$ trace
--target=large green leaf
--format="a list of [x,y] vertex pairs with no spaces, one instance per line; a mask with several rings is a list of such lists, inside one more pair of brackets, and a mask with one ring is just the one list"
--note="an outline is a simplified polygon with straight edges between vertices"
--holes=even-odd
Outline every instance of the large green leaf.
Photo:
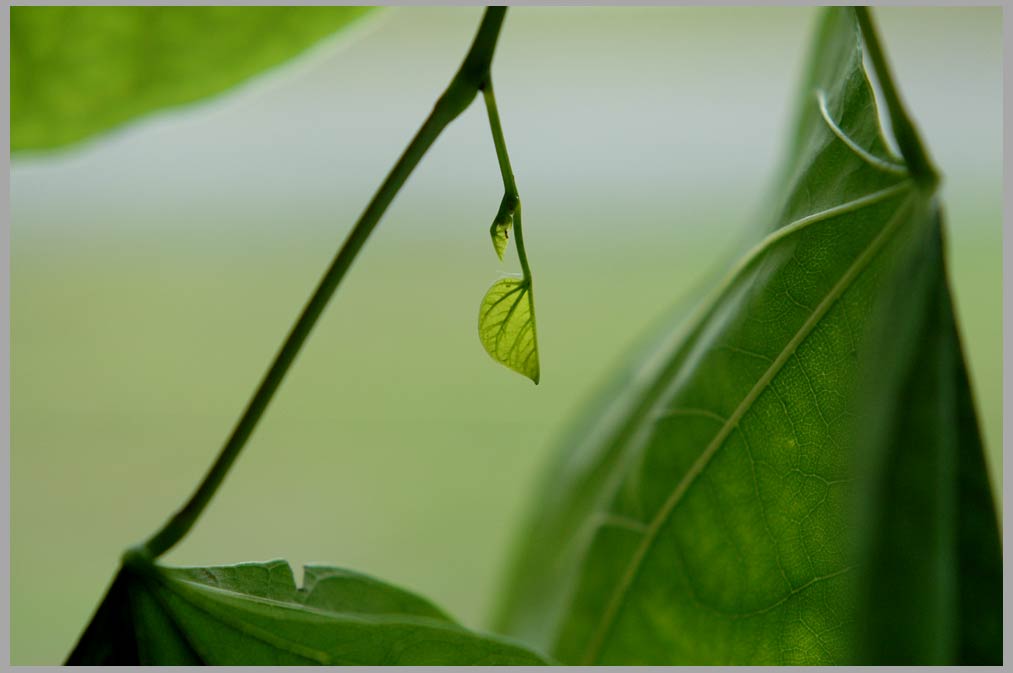
[[67,663],[73,665],[284,665],[327,664],[386,665],[409,664],[442,665],[529,665],[546,663],[540,656],[506,640],[474,633],[462,628],[425,599],[361,574],[335,568],[306,566],[303,586],[297,589],[290,566],[285,561],[210,568],[171,568],[155,565],[136,555],[129,556]]
[[827,9],[814,42],[775,212],[761,223],[766,234],[677,327],[666,331],[622,373],[580,431],[567,442],[548,477],[505,593],[499,626],[566,663],[644,664],[993,663],[1001,662],[1001,566],[996,519],[943,266],[941,222],[934,184],[889,150],[863,57],[864,43],[854,9]]
[[198,100],[216,94],[292,57],[362,15],[368,7],[32,7],[11,7],[11,151],[54,148],[78,141],[155,110]]

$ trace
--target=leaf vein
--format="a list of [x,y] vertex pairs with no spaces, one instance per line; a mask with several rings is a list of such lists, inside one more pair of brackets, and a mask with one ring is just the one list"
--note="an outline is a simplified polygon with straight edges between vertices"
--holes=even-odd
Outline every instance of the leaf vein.
[[836,123],[829,114],[826,101],[826,92],[817,88],[816,95],[821,116],[833,134],[860,158],[873,167],[897,175],[909,175],[906,166],[878,157],[862,147],[855,141],[842,129]]
[[[895,214],[842,275],[770,366],[749,391],[722,427],[693,464],[656,514],[618,583],[586,650],[583,664],[588,665],[594,662],[617,615],[623,599],[640,569],[645,556],[663,524],[667,520],[686,492],[756,399],[793,354],[799,345],[878,252],[897,228],[911,201],[910,195],[898,208]],[[892,189],[892,187],[843,205],[854,207],[855,203]]]

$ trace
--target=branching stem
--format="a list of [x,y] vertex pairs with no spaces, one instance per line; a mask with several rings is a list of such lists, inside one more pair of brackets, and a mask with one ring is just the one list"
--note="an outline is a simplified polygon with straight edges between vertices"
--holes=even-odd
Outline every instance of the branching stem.
[[[214,495],[249,438],[324,309],[372,231],[413,170],[445,127],[466,109],[489,79],[489,73],[499,33],[506,11],[506,7],[488,7],[485,12],[471,47],[458,71],[357,222],[311,296],[206,476],[183,507],[136,551],[153,559],[167,552],[188,533]],[[519,252],[521,248],[519,211],[516,225]]]

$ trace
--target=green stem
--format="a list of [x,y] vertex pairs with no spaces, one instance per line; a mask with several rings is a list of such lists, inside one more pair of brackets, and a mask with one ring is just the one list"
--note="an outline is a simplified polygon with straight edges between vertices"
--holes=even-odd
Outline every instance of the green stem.
[[501,125],[492,82],[490,77],[481,87],[489,118],[492,134],[504,184],[505,191],[510,195],[517,197],[518,193]]
[[139,551],[153,558],[160,556],[177,544],[190,530],[214,495],[249,438],[331,297],[372,231],[415,167],[445,127],[466,109],[489,78],[489,71],[506,9],[502,7],[488,7],[485,12],[471,47],[458,71],[357,222],[311,296],[214,463],[188,501],[163,527],[143,544]]
[[926,153],[917,131],[907,113],[896,88],[868,7],[854,7],[866,50],[871,60],[883,93],[891,122],[892,131],[902,155],[910,169],[912,177],[917,183],[932,191],[938,183],[940,177]]
[[[524,245],[520,201],[518,200],[514,216],[515,243],[518,256],[527,285],[528,296],[530,315],[532,326],[533,338],[537,340],[536,334],[537,330],[536,325],[535,302],[532,275],[529,267]],[[539,381],[537,375],[533,380],[537,386]]]
[[505,190],[502,207],[508,210],[513,217],[513,228],[515,235],[515,243],[519,261],[525,278],[530,286],[532,277],[524,245],[521,217],[521,208],[519,195],[509,158],[501,125],[491,78],[487,78],[481,87],[488,114],[489,120]]
[[[529,290],[531,293],[532,277],[524,245],[522,221],[521,216],[521,203],[518,201],[514,215],[514,220],[513,227],[515,235],[515,243],[519,261],[525,278],[528,282]],[[534,311],[533,292],[532,295],[531,309],[532,317],[534,321]]]

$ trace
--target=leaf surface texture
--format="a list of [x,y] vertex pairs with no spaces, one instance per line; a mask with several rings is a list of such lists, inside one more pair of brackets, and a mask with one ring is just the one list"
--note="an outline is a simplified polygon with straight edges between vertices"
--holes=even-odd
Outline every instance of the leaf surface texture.
[[862,37],[853,9],[826,9],[813,44],[774,213],[756,221],[764,235],[677,326],[666,331],[611,386],[594,412],[564,446],[546,480],[506,590],[498,626],[568,664],[664,665],[685,664],[998,663],[1001,659],[1000,557],[996,521],[946,283],[939,203],[892,150],[880,126],[874,90],[864,63]]
[[484,296],[479,313],[479,335],[484,348],[496,361],[529,378],[537,384],[540,377],[540,367],[538,355],[535,324],[530,281],[525,278],[504,278],[493,284]]
[[304,586],[297,589],[290,566],[284,561],[209,568],[170,568],[135,560],[124,565],[67,663],[83,665],[198,665],[528,665],[546,663],[541,657],[507,640],[468,631],[423,598],[370,577],[342,569],[317,566],[305,567]]

